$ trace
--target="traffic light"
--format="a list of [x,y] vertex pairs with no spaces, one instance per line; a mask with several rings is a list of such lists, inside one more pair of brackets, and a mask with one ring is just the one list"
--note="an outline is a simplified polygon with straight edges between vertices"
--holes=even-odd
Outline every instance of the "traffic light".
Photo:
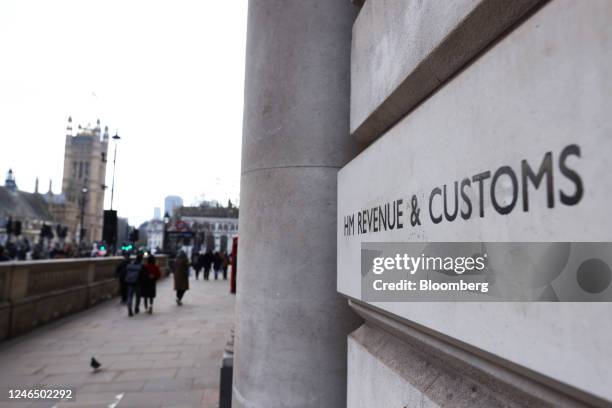
[[108,243],[112,246],[114,246],[117,240],[117,212],[114,210],[105,210],[103,218],[103,240]]
[[13,233],[13,224],[12,219],[13,218],[9,217],[6,223],[5,229],[7,234],[10,235]]
[[121,250],[125,252],[129,252],[132,251],[133,247],[134,246],[130,243],[123,243],[122,247],[121,245]]

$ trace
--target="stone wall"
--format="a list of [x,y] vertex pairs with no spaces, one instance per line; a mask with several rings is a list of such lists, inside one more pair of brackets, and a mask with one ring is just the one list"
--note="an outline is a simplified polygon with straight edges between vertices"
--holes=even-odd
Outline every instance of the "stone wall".
[[[563,0],[531,1],[464,0],[449,2],[366,0],[353,26],[351,62],[351,136],[368,146],[341,170],[338,177],[337,245],[338,249],[338,291],[349,299],[349,306],[367,322],[348,337],[348,407],[468,406],[473,407],[612,406],[610,356],[612,352],[612,324],[609,318],[612,305],[591,297],[591,303],[554,302],[518,303],[369,302],[363,296],[361,282],[361,242],[609,242],[612,238],[612,222],[609,215],[612,180],[609,169],[611,119],[612,3],[606,0],[580,1]],[[530,197],[528,210],[508,185],[497,189],[489,179],[485,196],[474,189],[468,193],[472,203],[479,203],[480,214],[435,222],[432,214],[446,214],[446,204],[431,201],[433,187],[449,187],[457,180],[504,166],[520,169],[521,164],[540,163],[546,153],[557,161],[567,146],[578,146],[574,162],[585,188],[575,188],[563,178],[563,171],[555,166],[554,195],[548,203],[543,189],[522,190],[523,203]],[[399,198],[403,199],[407,228],[345,235],[343,217]],[[420,204],[421,220],[410,224],[411,196]],[[517,202],[515,211],[500,212],[493,201],[503,197],[504,203]],[[565,206],[562,192],[577,194],[578,199]]]
[[[361,242],[507,242],[612,241],[609,208],[612,180],[609,170],[611,116],[612,2],[605,0],[467,0],[443,1],[403,0],[351,0],[359,9],[349,7],[349,1],[314,1],[249,0],[241,188],[240,251],[236,323],[236,351],[232,405],[240,407],[476,407],[611,406],[612,327],[609,303],[519,303],[369,302],[361,296]],[[549,196],[533,189],[528,212],[526,190],[487,181],[486,197],[473,188],[468,199],[480,206],[467,217],[447,216],[444,222],[412,222],[409,210],[428,200],[432,188],[500,168],[535,166],[547,155],[561,156],[568,151],[586,186],[573,186],[561,165],[555,165],[555,209]],[[409,229],[344,235],[344,217],[401,197]],[[500,196],[506,208],[514,208],[521,190],[524,198],[512,213],[498,210]],[[336,221],[336,245],[328,239]],[[346,303],[365,323],[347,311]],[[437,215],[446,210],[432,206]],[[572,193],[577,200],[562,199]],[[339,301],[334,289],[346,298]]]
[[[115,276],[115,269],[121,257],[104,258],[65,259],[57,260],[18,262],[8,262],[0,264],[0,340],[27,332],[44,324],[83,310],[118,295],[118,286]],[[163,276],[167,275],[167,256],[158,256],[157,259]]]

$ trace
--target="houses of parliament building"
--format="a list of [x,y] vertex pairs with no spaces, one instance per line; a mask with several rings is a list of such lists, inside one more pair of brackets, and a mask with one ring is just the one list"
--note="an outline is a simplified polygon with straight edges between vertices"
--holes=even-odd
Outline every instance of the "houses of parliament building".
[[[69,117],[66,131],[63,175],[61,193],[53,194],[51,182],[47,194],[39,193],[37,179],[35,193],[29,193],[18,190],[13,173],[10,170],[4,187],[0,187],[0,218],[18,220],[23,226],[23,236],[31,240],[36,240],[43,224],[54,226],[58,225],[67,228],[66,242],[94,242],[102,239],[104,197],[106,188],[105,180],[109,138],[107,125],[102,132],[99,118],[94,126],[79,127],[73,131],[72,117]],[[4,228],[0,227],[0,235],[6,235]]]

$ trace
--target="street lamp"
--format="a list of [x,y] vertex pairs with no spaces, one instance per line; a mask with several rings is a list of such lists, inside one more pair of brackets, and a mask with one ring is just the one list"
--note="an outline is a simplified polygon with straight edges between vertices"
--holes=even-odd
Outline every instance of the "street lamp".
[[163,245],[163,253],[168,254],[167,244],[168,226],[170,220],[170,216],[167,211],[164,215],[164,226]]
[[80,222],[79,247],[79,251],[80,249],[83,241],[83,237],[85,233],[84,222],[85,209],[86,197],[88,190],[85,186],[82,190],[82,195],[80,205],[81,203]]
[[113,208],[114,190],[115,178],[116,157],[117,155],[117,146],[118,142],[121,138],[116,131],[116,133],[112,138],[114,141],[114,149],[113,168],[112,185],[111,190],[111,194],[110,209],[112,212]]

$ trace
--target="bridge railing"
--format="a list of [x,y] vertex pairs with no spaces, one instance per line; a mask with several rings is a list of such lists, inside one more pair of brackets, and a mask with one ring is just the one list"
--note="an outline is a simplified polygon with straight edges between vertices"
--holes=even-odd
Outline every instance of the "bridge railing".
[[[52,321],[88,308],[100,302],[118,295],[119,290],[115,270],[122,257],[109,257],[105,258],[89,258],[31,261],[6,262],[0,263],[0,340],[21,334]],[[155,257],[165,277],[168,273],[168,259],[164,254]]]

